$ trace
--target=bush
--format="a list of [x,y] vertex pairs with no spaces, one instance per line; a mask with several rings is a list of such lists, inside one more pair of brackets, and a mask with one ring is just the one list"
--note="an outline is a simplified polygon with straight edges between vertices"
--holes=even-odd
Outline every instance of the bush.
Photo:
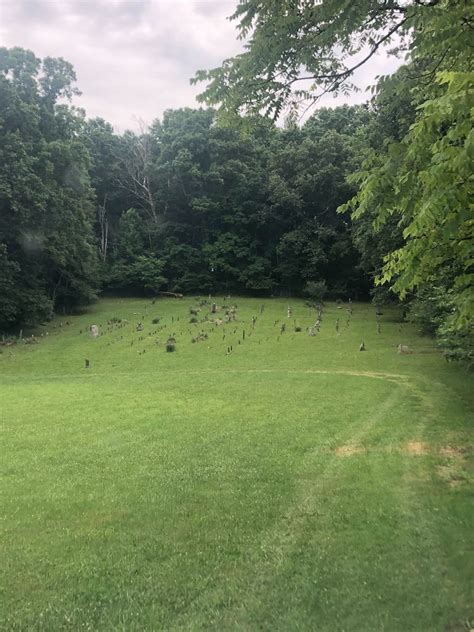
[[312,281],[308,281],[303,291],[305,295],[316,301],[323,301],[323,300],[327,293],[328,290],[325,280],[316,282]]
[[417,325],[422,333],[428,335],[434,335],[447,360],[455,360],[463,362],[471,368],[474,364],[474,330],[470,320],[463,321],[458,318],[458,312],[455,300],[456,296],[455,291],[450,284],[450,279],[441,278],[433,281],[431,285],[419,289],[416,297],[409,305],[408,319]]
[[370,291],[371,301],[379,312],[384,306],[397,305],[401,304],[398,298],[387,286],[377,286]]
[[159,291],[166,282],[166,280],[162,273],[164,265],[163,261],[151,256],[140,255],[128,261],[121,260],[114,263],[110,269],[108,274],[104,280],[107,288],[114,289],[126,289],[141,293],[154,292]]

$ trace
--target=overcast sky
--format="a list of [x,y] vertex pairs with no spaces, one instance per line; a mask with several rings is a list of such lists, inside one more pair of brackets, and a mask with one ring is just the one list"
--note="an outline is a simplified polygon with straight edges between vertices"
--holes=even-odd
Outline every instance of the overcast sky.
[[[203,89],[188,82],[196,70],[220,65],[222,60],[239,52],[243,46],[236,36],[235,24],[226,19],[232,12],[238,0],[0,0],[0,46],[20,46],[31,50],[39,57],[63,57],[73,64],[82,96],[75,99],[75,104],[85,108],[89,117],[101,116],[113,124],[117,131],[136,127],[137,117],[149,123],[169,108],[198,107],[195,96]],[[382,53],[370,61],[358,74],[357,82],[362,89],[373,82],[376,75],[392,72],[399,62]],[[354,103],[368,100],[365,90],[350,97],[326,98],[322,104],[332,106],[345,102]]]

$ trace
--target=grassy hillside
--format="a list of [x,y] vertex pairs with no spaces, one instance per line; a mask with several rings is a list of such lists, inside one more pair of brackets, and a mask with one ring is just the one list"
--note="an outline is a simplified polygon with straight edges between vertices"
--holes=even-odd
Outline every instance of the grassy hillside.
[[[305,332],[318,316],[301,301],[291,300],[292,316],[287,317],[287,300],[215,299],[221,310],[213,316],[205,304],[189,323],[198,300],[101,300],[87,315],[59,318],[38,332],[39,343],[0,347],[0,412],[2,423],[1,630],[265,630],[462,631],[474,626],[472,561],[469,557],[472,521],[472,465],[469,432],[472,421],[472,378],[459,367],[447,365],[428,339],[418,337],[412,326],[398,322],[398,313],[384,311],[378,333],[374,307],[326,305],[319,330],[313,338]],[[219,324],[203,318],[225,320],[225,308],[236,302],[236,321]],[[176,352],[167,354],[164,346],[170,335],[176,339]],[[88,328],[97,323],[102,335],[93,340]],[[395,347],[406,344],[414,353],[399,355]]]

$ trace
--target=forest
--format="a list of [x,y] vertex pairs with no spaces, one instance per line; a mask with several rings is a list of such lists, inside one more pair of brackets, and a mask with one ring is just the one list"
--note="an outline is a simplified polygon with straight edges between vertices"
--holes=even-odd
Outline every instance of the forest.
[[[44,322],[55,313],[69,313],[83,308],[101,294],[153,295],[163,291],[187,294],[227,293],[258,296],[306,296],[309,300],[338,299],[370,299],[379,305],[401,301],[407,319],[416,322],[422,332],[436,336],[447,357],[473,360],[472,220],[469,198],[472,185],[472,136],[470,113],[472,86],[470,82],[467,9],[461,6],[441,17],[426,5],[414,2],[412,20],[423,19],[450,44],[440,59],[427,35],[415,47],[410,61],[389,77],[381,77],[366,105],[314,109],[305,121],[290,106],[283,118],[280,111],[290,94],[274,82],[260,94],[249,78],[261,72],[258,45],[264,43],[272,54],[265,27],[279,25],[279,15],[269,19],[262,9],[262,26],[256,28],[251,50],[239,62],[240,78],[224,93],[225,73],[236,75],[231,67],[198,72],[194,81],[211,81],[201,98],[213,107],[169,110],[148,125],[140,121],[138,130],[117,134],[105,119],[92,119],[68,102],[78,92],[74,67],[62,58],[37,58],[31,50],[0,48],[0,332],[9,333]],[[254,2],[240,4],[237,12],[245,32]],[[297,57],[279,61],[286,70],[303,61]],[[467,25],[466,33],[452,33],[456,20]],[[340,71],[338,90],[350,75]],[[310,18],[302,12],[299,26]],[[269,116],[262,115],[262,103],[266,104]],[[299,55],[309,49],[304,41]],[[334,47],[334,38],[322,47]]]

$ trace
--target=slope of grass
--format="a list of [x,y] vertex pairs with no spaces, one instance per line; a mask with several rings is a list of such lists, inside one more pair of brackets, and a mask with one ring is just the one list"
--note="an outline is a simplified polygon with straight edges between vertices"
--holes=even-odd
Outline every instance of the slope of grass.
[[[311,338],[304,331],[317,317],[303,302],[292,300],[293,318],[287,319],[287,301],[237,299],[237,321],[220,325],[207,321],[190,324],[189,308],[198,304],[191,300],[103,300],[82,316],[58,318],[42,330],[39,344],[4,347],[0,356],[2,443],[1,629],[10,630],[173,630],[188,629],[421,631],[466,630],[473,626],[471,535],[472,519],[469,427],[472,421],[472,378],[458,367],[447,365],[428,340],[418,337],[411,326],[397,322],[397,313],[384,313],[378,334],[374,309],[356,304],[351,317],[345,306],[327,305],[319,334]],[[171,334],[176,338],[176,353],[166,353],[163,345]],[[411,346],[413,355],[396,354],[399,342]],[[103,335],[92,340],[89,325],[98,324]],[[210,312],[205,305],[197,316],[199,322]],[[190,342],[203,330],[208,339]],[[114,316],[128,322],[107,324]],[[362,339],[368,350],[358,352]]]

